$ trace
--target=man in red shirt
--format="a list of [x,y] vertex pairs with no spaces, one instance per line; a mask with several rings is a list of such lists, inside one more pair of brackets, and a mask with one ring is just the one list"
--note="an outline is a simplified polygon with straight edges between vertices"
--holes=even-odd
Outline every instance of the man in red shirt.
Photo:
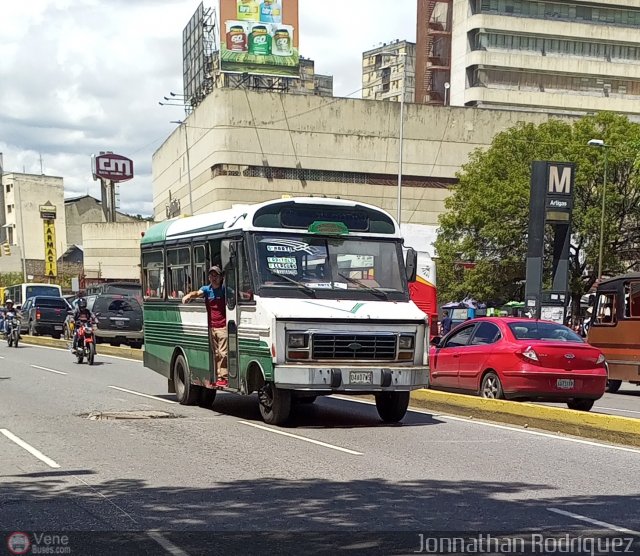
[[209,285],[205,285],[197,291],[193,291],[185,295],[181,302],[185,304],[196,298],[204,298],[206,303],[211,342],[215,358],[215,364],[217,375],[216,386],[221,388],[228,387],[228,369],[227,365],[228,347],[228,338],[226,324],[226,294],[223,282],[223,273],[219,266],[212,266],[209,271]]

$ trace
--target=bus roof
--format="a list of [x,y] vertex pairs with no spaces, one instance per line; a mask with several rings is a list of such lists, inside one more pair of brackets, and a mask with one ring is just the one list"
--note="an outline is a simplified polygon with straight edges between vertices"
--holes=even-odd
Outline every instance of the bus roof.
[[[294,210],[304,212],[305,208],[314,207],[318,208],[318,221],[333,221],[352,217],[353,227],[346,223],[348,229],[363,235],[384,235],[388,237],[401,237],[400,228],[392,217],[382,209],[366,204],[348,200],[310,197],[280,199],[249,205],[238,205],[231,209],[188,217],[183,217],[164,221],[149,228],[141,241],[142,245],[155,244],[169,240],[195,236],[206,236],[218,232],[237,230],[252,230],[307,231],[308,226],[282,225],[280,218],[284,210]],[[375,226],[369,226],[365,229],[357,226],[366,219],[371,222],[371,217],[375,217]],[[330,213],[333,208],[336,214]]]
[[604,279],[598,286],[598,288],[605,286],[609,286],[617,282],[622,281],[635,279],[636,280],[640,279],[640,273],[631,273],[620,275],[610,278]]

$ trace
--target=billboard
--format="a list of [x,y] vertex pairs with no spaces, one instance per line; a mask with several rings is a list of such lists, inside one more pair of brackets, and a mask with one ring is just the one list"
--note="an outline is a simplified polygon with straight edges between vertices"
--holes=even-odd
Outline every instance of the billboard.
[[111,152],[102,152],[99,156],[92,155],[92,172],[94,180],[98,179],[102,179],[114,182],[121,182],[129,180],[134,177],[133,168],[133,161],[121,155],[118,155]]
[[298,22],[298,0],[220,0],[221,31],[220,50],[222,72],[241,73],[287,77],[299,77]]

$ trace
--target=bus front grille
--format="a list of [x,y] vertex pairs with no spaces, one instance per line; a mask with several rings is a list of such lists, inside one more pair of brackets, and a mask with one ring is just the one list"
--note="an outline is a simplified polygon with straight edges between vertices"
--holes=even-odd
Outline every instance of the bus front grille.
[[312,359],[318,360],[394,360],[396,356],[397,334],[380,334],[376,335],[370,334],[314,334],[312,341]]

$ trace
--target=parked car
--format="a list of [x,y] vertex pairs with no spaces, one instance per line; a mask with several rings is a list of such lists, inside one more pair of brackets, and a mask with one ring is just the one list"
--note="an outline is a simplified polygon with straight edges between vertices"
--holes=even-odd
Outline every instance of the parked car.
[[59,339],[63,333],[65,321],[71,307],[63,297],[43,296],[36,296],[28,299],[23,305],[21,309],[22,312],[21,333],[27,333],[31,335],[50,335],[57,339]]
[[87,296],[87,306],[97,317],[97,326],[95,333],[97,342],[108,342],[114,345],[126,344],[132,347],[141,348],[143,341],[143,314],[141,305],[135,298],[118,294],[102,294]]
[[551,322],[521,318],[508,318],[486,317],[465,322],[440,339],[436,339],[430,353],[430,383],[432,388],[474,393],[487,398],[494,398],[562,402],[572,409],[589,411],[597,400],[604,394],[607,378],[607,370],[605,358],[601,351],[585,342],[580,336],[565,326]]

